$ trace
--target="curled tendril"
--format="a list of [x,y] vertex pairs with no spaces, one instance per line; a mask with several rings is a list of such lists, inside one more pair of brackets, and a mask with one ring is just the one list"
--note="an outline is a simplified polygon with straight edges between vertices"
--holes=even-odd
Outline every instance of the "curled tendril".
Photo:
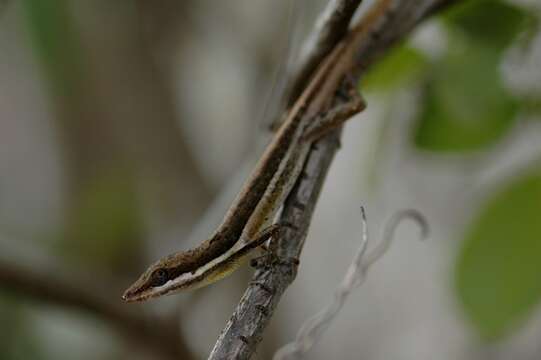
[[297,334],[295,341],[285,345],[276,352],[273,359],[276,360],[282,360],[299,359],[319,340],[332,321],[341,309],[347,298],[355,288],[361,285],[365,279],[368,269],[387,252],[395,237],[396,230],[401,223],[406,219],[410,219],[417,223],[420,228],[422,241],[428,237],[429,229],[427,221],[421,213],[414,209],[407,209],[396,212],[387,222],[384,228],[382,241],[373,249],[367,254],[368,239],[369,239],[367,222],[364,207],[361,207],[361,221],[362,225],[361,244],[343,279],[335,291],[333,300],[328,305],[315,315],[307,320],[301,327]]

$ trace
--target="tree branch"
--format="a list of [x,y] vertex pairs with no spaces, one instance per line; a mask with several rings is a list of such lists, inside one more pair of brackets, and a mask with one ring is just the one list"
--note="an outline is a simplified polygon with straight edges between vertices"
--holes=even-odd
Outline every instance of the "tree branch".
[[[258,269],[231,318],[226,325],[208,359],[248,359],[255,351],[257,344],[261,341],[263,332],[272,317],[274,311],[283,293],[296,277],[297,267],[294,262],[274,264],[267,268]],[[422,0],[413,2],[408,0],[382,0],[369,10],[355,28],[364,32],[365,36],[356,47],[355,59],[349,73],[358,79],[365,70],[396,42],[402,40],[418,23],[432,14],[436,9],[440,10],[460,0]],[[287,231],[278,244],[278,256],[283,259],[299,258],[317,200],[329,168],[339,144],[341,130],[337,130],[326,136],[315,144],[304,167],[303,173],[285,203],[280,221],[294,224],[297,231]],[[387,6],[388,11],[380,11],[382,6]],[[306,79],[302,85],[306,87]]]
[[288,86],[288,106],[292,105],[302,91],[306,83],[318,65],[325,56],[329,54],[334,47],[344,36],[347,32],[351,19],[362,2],[362,0],[330,0],[327,6],[316,21],[315,27],[302,49],[299,62]]
[[134,344],[140,344],[150,350],[152,354],[160,354],[163,359],[188,359],[193,358],[179,333],[177,323],[171,323],[158,319],[148,318],[139,312],[127,311],[127,307],[106,300],[98,295],[101,293],[110,294],[110,291],[92,291],[85,287],[60,281],[55,277],[0,261],[0,284],[3,290],[11,291],[39,301],[58,306],[69,307],[89,313],[96,316],[109,323]]

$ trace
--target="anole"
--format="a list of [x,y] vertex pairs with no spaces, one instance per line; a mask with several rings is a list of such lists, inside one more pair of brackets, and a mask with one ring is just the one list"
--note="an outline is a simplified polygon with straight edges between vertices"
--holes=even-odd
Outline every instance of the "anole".
[[[325,57],[304,91],[289,111],[287,117],[265,150],[257,165],[213,236],[195,248],[166,256],[149,267],[132,286],[125,291],[123,299],[130,302],[141,301],[186,289],[202,287],[223,278],[233,271],[271,237],[276,236],[282,228],[280,224],[269,225],[298,177],[312,143],[328,131],[340,125],[353,115],[364,109],[365,104],[355,89],[348,91],[351,98],[349,102],[336,105],[330,103],[337,91],[344,84],[346,75],[351,69],[357,42],[366,35],[368,26],[358,26]],[[384,10],[391,1],[383,0],[377,10]],[[376,18],[373,12],[367,18],[368,24]]]

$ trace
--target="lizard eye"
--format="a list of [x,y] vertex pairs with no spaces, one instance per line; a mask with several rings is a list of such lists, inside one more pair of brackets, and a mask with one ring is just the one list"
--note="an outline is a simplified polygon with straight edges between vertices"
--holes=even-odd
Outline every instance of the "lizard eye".
[[152,275],[152,285],[155,286],[160,286],[164,284],[168,281],[168,274],[166,269],[160,268],[155,271]]

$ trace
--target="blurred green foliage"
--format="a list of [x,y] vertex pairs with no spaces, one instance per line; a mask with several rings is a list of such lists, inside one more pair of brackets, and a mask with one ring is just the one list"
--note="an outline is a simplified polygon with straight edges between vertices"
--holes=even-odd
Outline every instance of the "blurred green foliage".
[[497,339],[508,333],[524,320],[541,298],[541,170],[518,179],[491,198],[471,225],[458,258],[456,270],[456,285],[459,297],[468,316],[480,332],[483,337],[490,340]]
[[43,352],[39,345],[35,335],[32,332],[32,327],[26,325],[32,320],[28,318],[28,314],[24,306],[20,304],[20,299],[7,293],[0,293],[0,317],[2,325],[0,328],[0,359],[5,360],[14,360],[29,359],[36,360],[45,359]]
[[66,231],[66,236],[59,241],[59,248],[65,257],[106,268],[115,268],[124,269],[138,260],[138,254],[141,237],[144,233],[142,216],[139,211],[138,196],[135,187],[131,186],[133,178],[131,178],[124,173],[116,173],[106,176],[98,177],[88,184],[75,202],[75,207],[69,216],[71,220]]
[[426,85],[421,112],[415,137],[416,145],[424,149],[435,151],[457,151],[476,150],[493,143],[502,137],[514,122],[517,112],[517,102],[503,87],[499,73],[499,57],[493,49],[480,47],[466,36],[449,36],[450,44],[447,55],[433,64]]
[[[66,258],[108,268],[121,268],[128,263],[134,263],[139,259],[136,255],[143,231],[142,219],[139,213],[138,195],[133,186],[134,178],[128,171],[114,170],[123,168],[116,159],[117,154],[111,153],[110,162],[99,162],[96,155],[96,164],[91,164],[92,176],[87,178],[74,180],[81,184],[71,199],[67,227],[64,236],[55,235],[55,245]],[[28,23],[29,31],[36,54],[42,65],[51,89],[60,97],[56,103],[57,107],[61,109],[56,117],[64,119],[58,125],[70,136],[76,135],[83,137],[88,136],[76,126],[78,121],[91,121],[90,117],[80,119],[80,112],[86,113],[97,110],[88,106],[96,106],[97,101],[86,98],[94,95],[83,87],[85,73],[84,52],[75,18],[72,13],[74,4],[66,0],[24,0],[23,15]],[[91,152],[91,150],[77,148],[72,141],[66,148],[67,154]],[[92,126],[79,127],[87,132]],[[126,2],[127,7],[133,6],[132,2]],[[77,128],[76,132],[67,129]]]
[[534,19],[527,11],[500,0],[470,0],[452,8],[442,17],[448,26],[462,31],[467,38],[477,46],[486,49],[496,50],[500,52],[504,50],[516,39],[517,35],[526,30]]
[[69,11],[69,2],[65,0],[23,0],[23,7],[34,49],[39,57],[55,93],[64,96],[74,95],[82,75],[82,51],[79,36],[73,23],[73,18]]
[[399,86],[410,83],[422,76],[425,71],[428,64],[428,59],[418,50],[406,44],[395,49],[387,56],[384,57],[371,68],[368,74],[361,79],[361,89],[364,91],[382,91],[391,90]]
[[500,68],[503,52],[522,33],[534,25],[534,17],[523,10],[502,1],[490,0],[466,1],[446,13],[442,20],[446,36],[447,48],[443,55],[430,58],[407,43],[397,48],[375,65],[362,81],[362,89],[369,91],[383,91],[392,90],[399,86],[422,84],[424,90],[414,136],[415,145],[420,149],[441,152],[464,152],[481,149],[494,143],[503,137],[513,124],[517,114],[526,99],[516,99],[504,88],[500,74]]
[[450,152],[478,150],[494,143],[503,137],[516,119],[519,102],[503,86],[500,71],[500,66],[503,51],[531,24],[532,17],[523,10],[502,1],[483,0],[481,1],[467,1],[448,12],[444,18],[447,31],[448,48],[446,55],[432,62],[425,84],[425,95],[414,139],[417,146],[425,150]]
[[[534,13],[500,0],[470,0],[452,8],[440,18],[446,45],[444,52],[429,56],[414,48],[413,43],[406,43],[398,47],[372,68],[361,84],[363,90],[391,93],[396,88],[422,88],[412,141],[417,148],[437,154],[456,153],[467,154],[472,151],[485,150],[503,138],[513,126],[520,112],[539,112],[539,100],[535,94],[522,97],[512,94],[504,85],[501,74],[501,64],[506,50],[512,45],[528,45],[539,28]],[[456,290],[466,314],[483,338],[493,340],[508,334],[526,319],[541,299],[541,196],[541,176],[539,170],[517,180],[506,189],[494,195],[493,199],[482,207],[479,214],[474,216],[456,263]]]

